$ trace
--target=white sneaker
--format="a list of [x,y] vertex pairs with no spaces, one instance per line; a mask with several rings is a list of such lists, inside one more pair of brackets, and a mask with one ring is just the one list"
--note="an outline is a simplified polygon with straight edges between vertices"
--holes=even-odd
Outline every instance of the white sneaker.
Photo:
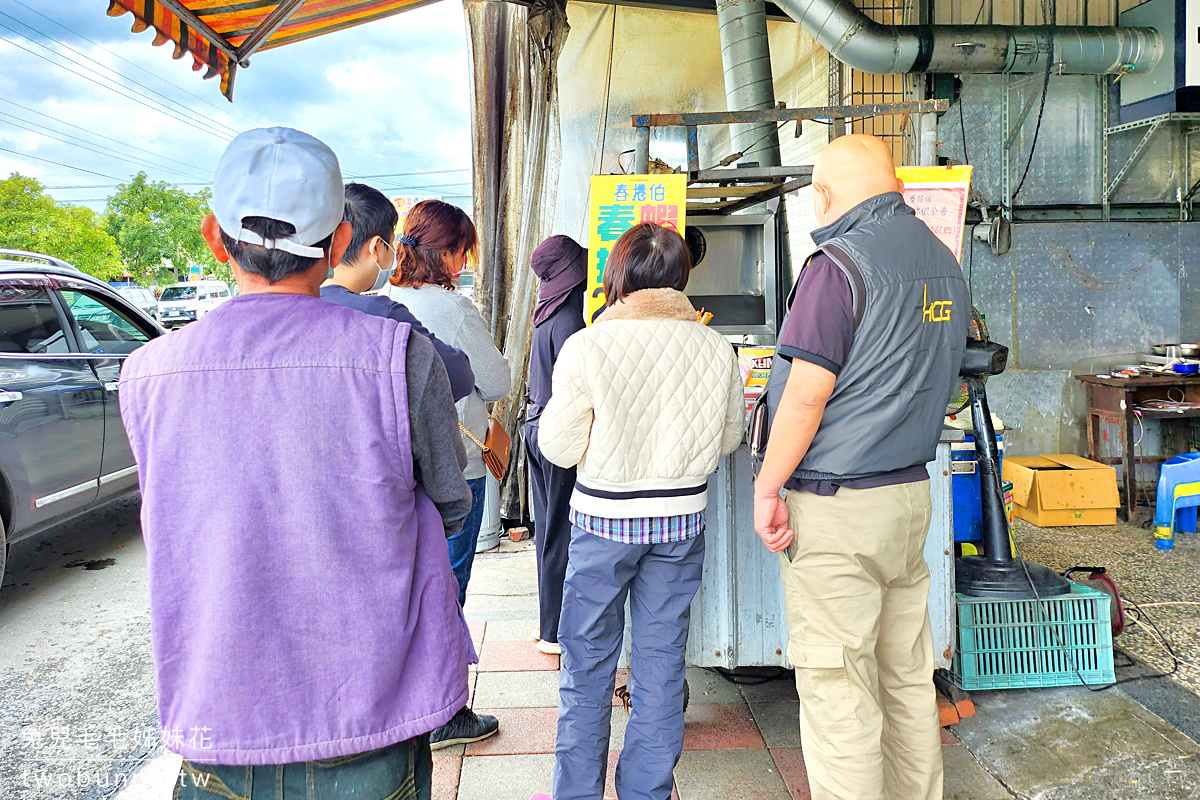
[[545,641],[539,638],[536,643],[536,648],[541,652],[548,655],[561,655],[561,647],[558,643]]
[[540,636],[540,627],[533,629],[532,634],[532,640],[536,641],[540,641],[541,637]]

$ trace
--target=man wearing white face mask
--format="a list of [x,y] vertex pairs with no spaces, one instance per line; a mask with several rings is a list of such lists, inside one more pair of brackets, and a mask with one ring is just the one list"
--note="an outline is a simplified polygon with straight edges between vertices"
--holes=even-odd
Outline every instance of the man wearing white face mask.
[[385,296],[370,296],[362,294],[385,287],[395,265],[394,239],[398,216],[395,207],[381,192],[364,184],[350,183],[345,186],[345,204],[344,221],[351,223],[353,234],[344,256],[320,290],[321,298],[348,308],[410,324],[414,331],[430,338],[448,373],[453,397],[457,401],[472,393],[475,387],[475,378],[466,354],[434,337],[405,306]]

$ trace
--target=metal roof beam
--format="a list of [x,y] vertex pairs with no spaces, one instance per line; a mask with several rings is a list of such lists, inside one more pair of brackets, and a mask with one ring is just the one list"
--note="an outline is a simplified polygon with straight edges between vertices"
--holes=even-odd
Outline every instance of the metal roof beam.
[[249,57],[259,49],[301,8],[306,0],[283,0],[267,17],[238,47],[236,52],[238,62],[244,66]]

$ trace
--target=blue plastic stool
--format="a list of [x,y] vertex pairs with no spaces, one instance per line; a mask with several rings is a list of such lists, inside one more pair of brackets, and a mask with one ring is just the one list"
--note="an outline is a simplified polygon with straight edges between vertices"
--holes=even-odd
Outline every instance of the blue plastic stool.
[[1197,533],[1197,509],[1200,505],[1200,453],[1186,453],[1173,458],[1162,464],[1158,486],[1155,523],[1156,529],[1156,547],[1161,550],[1173,550],[1175,531]]

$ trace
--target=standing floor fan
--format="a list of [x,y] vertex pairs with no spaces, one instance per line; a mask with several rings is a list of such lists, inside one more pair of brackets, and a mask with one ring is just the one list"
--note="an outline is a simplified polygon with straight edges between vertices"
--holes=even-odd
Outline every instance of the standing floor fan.
[[1004,503],[995,430],[988,405],[985,384],[988,377],[1001,374],[1007,367],[1008,348],[989,340],[985,326],[976,311],[972,309],[973,321],[960,371],[966,390],[966,402],[971,409],[982,502],[983,551],[981,555],[960,557],[955,564],[956,590],[966,596],[1014,599],[1058,596],[1070,593],[1070,582],[1050,568],[1014,557],[1010,547],[1010,532]]

